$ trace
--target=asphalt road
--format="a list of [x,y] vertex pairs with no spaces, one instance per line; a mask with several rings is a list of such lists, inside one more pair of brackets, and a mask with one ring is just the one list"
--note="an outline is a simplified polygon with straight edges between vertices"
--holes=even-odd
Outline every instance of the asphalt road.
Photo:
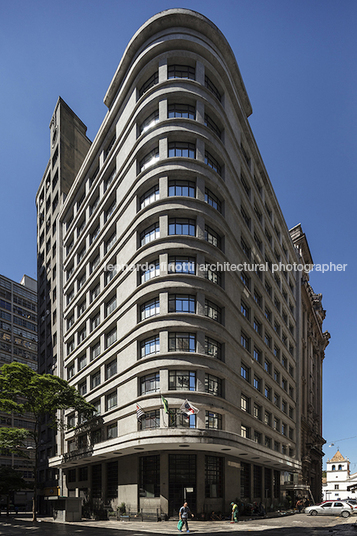
[[[245,535],[276,536],[357,536],[357,529],[356,516],[351,517],[346,520],[338,517],[323,516],[319,517],[311,517],[304,514],[295,514],[295,515],[277,518],[241,521],[237,524],[232,524],[226,521],[213,523],[190,521],[190,534],[225,534],[229,535],[233,533]],[[4,516],[0,516],[0,536],[113,536],[147,536],[151,534],[166,535],[179,534],[174,521],[155,523],[104,521],[84,521],[80,523],[54,523],[48,520],[42,520],[36,523],[20,515],[6,520]]]

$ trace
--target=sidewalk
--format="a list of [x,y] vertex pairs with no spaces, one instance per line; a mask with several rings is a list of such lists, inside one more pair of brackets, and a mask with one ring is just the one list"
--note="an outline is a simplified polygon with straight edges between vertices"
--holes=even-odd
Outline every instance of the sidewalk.
[[[84,519],[80,522],[68,522],[63,524],[73,526],[77,526],[83,529],[87,527],[92,527],[100,529],[125,530],[125,531],[144,532],[155,534],[178,534],[177,525],[177,520],[173,520],[157,522],[149,521],[119,521],[115,520],[97,521]],[[216,532],[237,532],[251,530],[264,530],[278,528],[266,523],[264,518],[251,518],[247,517],[242,519],[237,523],[232,523],[226,520],[222,521],[201,521],[189,520],[190,533],[202,534]],[[20,513],[17,517],[13,516],[13,520],[24,521],[30,521],[32,516]],[[43,517],[39,516],[39,522],[48,523],[55,523],[52,517]],[[273,517],[285,517],[283,516],[271,516],[270,514],[269,519]],[[56,523],[56,525],[64,525],[61,523]]]

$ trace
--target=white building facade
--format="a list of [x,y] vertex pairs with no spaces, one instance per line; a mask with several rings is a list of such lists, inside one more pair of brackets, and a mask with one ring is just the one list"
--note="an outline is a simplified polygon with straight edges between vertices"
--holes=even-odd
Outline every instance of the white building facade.
[[339,499],[343,500],[349,498],[356,498],[357,496],[355,489],[350,489],[350,487],[357,486],[357,472],[352,474],[350,472],[350,463],[349,459],[343,457],[339,450],[335,454],[331,459],[327,461],[326,479],[326,483],[323,484],[323,496],[324,500],[332,500]]

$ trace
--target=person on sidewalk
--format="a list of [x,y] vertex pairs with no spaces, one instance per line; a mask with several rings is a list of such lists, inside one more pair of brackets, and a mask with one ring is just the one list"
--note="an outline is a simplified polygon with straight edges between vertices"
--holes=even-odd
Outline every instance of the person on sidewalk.
[[194,516],[191,512],[187,502],[185,501],[182,507],[180,508],[179,513],[179,519],[182,520],[183,524],[180,530],[181,533],[182,531],[183,526],[185,526],[187,534],[188,532],[189,534],[188,519],[188,515],[192,516],[190,517],[194,517]]
[[231,522],[237,523],[239,520],[239,515],[238,506],[235,502],[231,502],[232,511],[232,515]]

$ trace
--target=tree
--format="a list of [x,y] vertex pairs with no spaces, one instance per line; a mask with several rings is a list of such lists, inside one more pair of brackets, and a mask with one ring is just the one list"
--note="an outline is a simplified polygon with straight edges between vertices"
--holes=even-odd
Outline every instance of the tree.
[[10,504],[10,495],[11,493],[25,489],[28,485],[27,483],[17,471],[11,467],[3,465],[0,468],[0,496],[5,495],[7,499],[7,516],[9,516]]
[[[38,488],[37,475],[39,453],[41,425],[47,416],[49,425],[54,428],[65,427],[63,416],[63,410],[74,409],[83,421],[91,418],[96,409],[84,399],[73,386],[69,386],[68,382],[56,376],[48,374],[39,374],[26,365],[14,362],[0,367],[0,411],[22,415],[28,412],[32,414],[34,421],[34,428],[28,431],[28,436],[33,439],[35,455],[34,474],[33,521],[37,520],[36,514],[37,492]],[[13,444],[11,450],[18,447]]]

